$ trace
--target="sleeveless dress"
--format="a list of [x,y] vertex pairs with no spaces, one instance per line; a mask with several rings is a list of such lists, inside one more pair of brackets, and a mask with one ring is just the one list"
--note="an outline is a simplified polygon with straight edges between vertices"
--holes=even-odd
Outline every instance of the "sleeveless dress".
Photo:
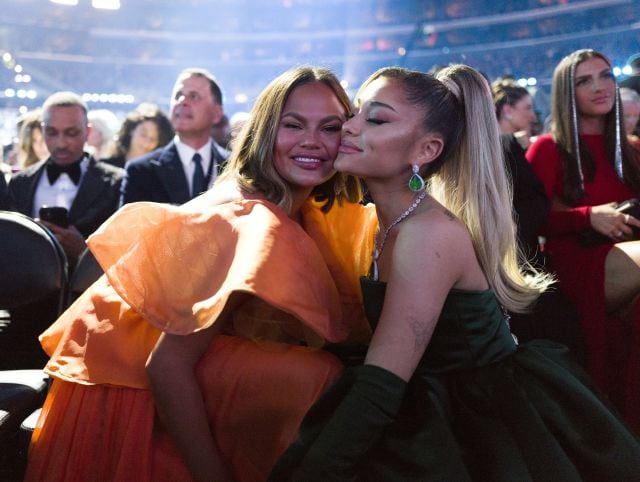
[[[345,473],[354,474],[349,480],[376,481],[585,481],[640,481],[640,444],[593,388],[592,383],[562,345],[551,342],[533,342],[518,347],[510,332],[500,305],[492,291],[469,291],[451,290],[429,345],[406,389],[399,413],[365,454],[347,454],[343,460],[358,460],[355,467],[345,469],[336,458],[325,461],[329,468],[324,467],[323,480],[345,480]],[[270,480],[289,480],[296,468],[348,392],[353,379],[345,374],[314,406],[303,422],[299,438],[277,465]],[[384,300],[386,284],[362,278],[366,313],[375,328]],[[335,441],[338,445],[341,434],[335,434]]]

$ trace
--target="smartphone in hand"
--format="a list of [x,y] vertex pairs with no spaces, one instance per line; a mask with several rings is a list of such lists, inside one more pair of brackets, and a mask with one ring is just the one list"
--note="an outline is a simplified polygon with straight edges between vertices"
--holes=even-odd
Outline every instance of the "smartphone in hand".
[[61,227],[66,228],[69,226],[68,211],[65,207],[55,206],[48,206],[44,205],[39,210],[39,217],[40,219],[51,223]]

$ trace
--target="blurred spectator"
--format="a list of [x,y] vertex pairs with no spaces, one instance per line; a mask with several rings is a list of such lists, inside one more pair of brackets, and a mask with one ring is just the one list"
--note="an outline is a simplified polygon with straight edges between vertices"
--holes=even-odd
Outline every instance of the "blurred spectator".
[[233,142],[238,136],[242,128],[246,122],[249,118],[250,114],[247,112],[241,111],[233,114],[229,120],[230,128],[230,133],[229,148],[232,148]]
[[19,130],[18,140],[19,148],[17,161],[20,168],[25,168],[49,157],[49,152],[43,137],[42,128],[42,113],[41,108],[27,112],[21,119],[21,126]]
[[115,142],[115,137],[120,126],[120,122],[114,113],[106,109],[97,109],[88,112],[89,125],[91,126],[87,140],[87,151],[95,158],[99,160],[112,155]]
[[102,160],[106,162],[123,168],[128,161],[142,156],[169,143],[174,135],[173,128],[169,119],[157,105],[147,103],[139,105],[134,111],[128,113],[121,126],[115,146],[115,156]]
[[207,70],[196,68],[184,69],[179,75],[173,89],[170,113],[171,122],[176,134],[171,143],[129,163],[126,168],[126,174],[122,184],[121,204],[139,201],[149,201],[179,204],[186,202],[207,189],[212,185],[229,153],[212,140],[211,133],[213,125],[220,121],[223,114],[222,92],[213,76]]
[[211,132],[211,136],[217,144],[226,149],[228,148],[231,138],[231,131],[229,118],[225,115],[223,115],[220,120],[220,121],[213,125]]
[[58,225],[41,220],[56,235],[72,265],[85,247],[85,239],[117,209],[120,183],[124,173],[122,169],[97,161],[83,151],[89,132],[86,104],[79,96],[71,92],[58,92],[48,97],[43,106],[43,128],[46,143],[51,155],[48,159],[39,162],[14,175],[9,184],[10,201],[12,209],[38,219],[41,206],[58,206],[68,209],[68,226]]
[[526,88],[519,86],[513,79],[505,78],[500,78],[492,83],[491,88],[498,121],[501,133],[506,134],[513,134],[525,151],[530,146],[530,140],[532,124],[536,121],[536,115],[533,109],[533,104],[531,96]]
[[620,97],[623,108],[625,131],[630,141],[637,146],[640,141],[638,134],[638,122],[640,118],[640,95],[634,90],[626,87],[620,88]]

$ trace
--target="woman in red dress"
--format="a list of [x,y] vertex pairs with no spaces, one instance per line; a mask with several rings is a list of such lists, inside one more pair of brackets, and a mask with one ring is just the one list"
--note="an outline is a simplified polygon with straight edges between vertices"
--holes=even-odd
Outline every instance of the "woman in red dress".
[[640,309],[637,302],[640,291],[640,246],[633,228],[640,228],[640,221],[631,215],[616,211],[616,203],[640,196],[640,170],[625,135],[618,91],[610,62],[604,55],[592,50],[579,50],[564,58],[555,69],[552,88],[551,132],[540,136],[527,152],[527,157],[535,172],[542,181],[552,205],[552,210],[541,234],[545,235],[553,269],[563,289],[579,310],[584,333],[587,367],[592,377],[617,406],[636,431],[640,432]]

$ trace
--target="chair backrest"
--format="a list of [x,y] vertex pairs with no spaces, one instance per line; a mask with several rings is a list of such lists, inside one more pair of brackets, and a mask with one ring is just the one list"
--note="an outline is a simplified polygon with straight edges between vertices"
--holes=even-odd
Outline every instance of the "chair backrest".
[[103,274],[103,270],[89,249],[86,247],[79,257],[76,265],[72,273],[69,284],[69,298],[67,304],[69,305],[75,301],[81,294]]
[[68,283],[68,263],[63,249],[51,231],[29,217],[16,212],[0,211],[0,309],[10,310],[38,302],[55,294],[59,295],[58,314],[62,312],[66,302]]

